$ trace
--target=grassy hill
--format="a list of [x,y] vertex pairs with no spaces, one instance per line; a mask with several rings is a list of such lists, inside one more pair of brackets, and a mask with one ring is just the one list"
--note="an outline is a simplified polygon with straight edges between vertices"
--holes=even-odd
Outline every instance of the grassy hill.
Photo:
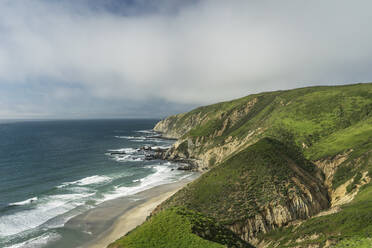
[[165,248],[169,247],[188,248],[221,248],[225,247],[244,248],[253,248],[248,243],[242,240],[234,233],[212,219],[194,211],[191,211],[181,207],[176,208],[171,208],[160,213],[132,231],[130,233],[109,246],[109,248]]
[[[197,108],[190,112],[169,117],[158,123],[154,129],[163,132],[164,136],[178,138],[177,143],[163,156],[167,159],[194,161],[200,170],[205,172],[201,177],[177,193],[160,206],[153,217],[139,228],[152,228],[154,220],[175,207],[215,220],[224,227],[231,230],[242,239],[258,246],[277,247],[372,247],[372,183],[372,83],[350,85],[313,87],[256,94],[235,100]],[[137,233],[137,239],[141,239],[140,231],[136,231],[126,236],[127,241]]]
[[[301,156],[287,149],[282,143],[269,138],[265,138],[235,155],[211,170],[167,200],[161,207],[165,208],[172,206],[183,206],[203,213],[213,217],[222,223],[231,227],[248,222],[253,218],[252,229],[262,228],[266,231],[272,230],[277,226],[282,226],[294,219],[305,219],[317,212],[328,207],[327,191],[319,179],[310,174],[315,174],[316,168]],[[274,211],[282,216],[277,219],[267,219],[263,216]],[[261,221],[256,221],[256,216],[261,216]],[[253,236],[254,230],[247,235]],[[238,232],[239,236],[247,234]]]
[[[216,157],[215,161],[220,162],[228,156],[217,148],[225,147],[233,141],[241,146],[247,145],[247,136],[252,143],[265,136],[272,136],[284,142],[293,142],[302,149],[307,159],[314,160],[336,155],[342,151],[353,148],[358,149],[370,148],[362,147],[364,142],[372,140],[372,83],[341,86],[332,86],[312,87],[283,91],[270,92],[252,95],[239,99],[198,108],[188,113],[169,117],[155,127],[157,131],[178,130],[180,141],[188,141],[188,146],[192,145],[189,153],[190,157],[199,158],[206,161],[204,154],[208,154],[209,158]],[[215,148],[217,149],[214,155],[207,153]],[[166,128],[161,123],[167,123]]]

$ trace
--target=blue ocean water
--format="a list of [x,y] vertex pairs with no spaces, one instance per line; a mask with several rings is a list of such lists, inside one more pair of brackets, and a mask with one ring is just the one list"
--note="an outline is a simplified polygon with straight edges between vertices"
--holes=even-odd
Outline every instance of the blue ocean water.
[[[0,247],[41,247],[55,240],[63,238],[63,226],[71,218],[92,208],[105,201],[133,194],[158,185],[176,181],[190,175],[190,173],[174,170],[178,165],[166,161],[156,160],[146,161],[143,153],[137,149],[143,145],[167,147],[171,145],[173,141],[156,138],[151,130],[157,120],[79,120],[69,121],[28,121],[0,123]],[[121,154],[111,154],[118,150]]]

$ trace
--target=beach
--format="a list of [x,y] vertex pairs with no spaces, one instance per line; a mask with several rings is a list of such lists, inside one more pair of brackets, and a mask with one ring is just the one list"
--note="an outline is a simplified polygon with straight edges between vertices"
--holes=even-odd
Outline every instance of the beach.
[[[180,165],[175,162],[152,158],[156,151],[170,147],[174,141],[161,139],[151,129],[158,120],[87,120],[83,121],[25,122],[8,124],[1,134],[5,137],[3,141],[7,148],[0,151],[3,161],[2,170],[7,176],[1,183],[1,188],[9,190],[0,191],[0,247],[9,248],[32,247],[54,248],[77,247],[105,247],[144,221],[151,211],[159,204],[177,190],[195,178],[198,173],[178,169]],[[40,160],[40,154],[48,154]]]
[[66,223],[66,227],[73,229],[80,229],[82,228],[93,238],[80,247],[87,248],[104,248],[130,231],[145,221],[147,216],[162,202],[171,196],[195,178],[184,179],[178,182],[161,185],[138,193],[134,195],[113,200],[104,203],[97,207],[77,216]]

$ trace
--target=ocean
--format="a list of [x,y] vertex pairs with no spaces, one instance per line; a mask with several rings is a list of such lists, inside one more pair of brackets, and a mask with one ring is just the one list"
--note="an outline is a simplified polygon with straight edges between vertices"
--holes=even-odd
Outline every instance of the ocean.
[[[91,209],[104,202],[121,197],[131,195],[156,186],[180,180],[193,175],[189,172],[175,170],[177,164],[160,160],[145,160],[145,155],[138,148],[145,146],[167,148],[175,141],[157,138],[152,129],[158,120],[130,120],[121,119],[119,120],[26,121],[0,123],[0,247],[11,248],[56,247],[58,243],[71,237],[64,224],[70,219]],[[79,246],[79,242],[74,242],[75,247]]]

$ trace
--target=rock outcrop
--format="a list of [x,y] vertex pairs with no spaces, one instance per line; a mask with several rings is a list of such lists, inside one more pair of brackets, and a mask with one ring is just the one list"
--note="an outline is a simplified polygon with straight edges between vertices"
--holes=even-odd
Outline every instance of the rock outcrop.
[[284,148],[282,143],[269,139],[264,139],[244,149],[221,164],[207,172],[194,182],[177,193],[157,209],[157,211],[173,206],[185,206],[191,209],[210,215],[223,223],[241,238],[249,242],[254,242],[258,234],[270,232],[276,228],[288,225],[290,222],[301,219],[306,219],[329,207],[328,193],[321,180],[310,174],[317,168],[309,167],[308,161],[296,158]]

